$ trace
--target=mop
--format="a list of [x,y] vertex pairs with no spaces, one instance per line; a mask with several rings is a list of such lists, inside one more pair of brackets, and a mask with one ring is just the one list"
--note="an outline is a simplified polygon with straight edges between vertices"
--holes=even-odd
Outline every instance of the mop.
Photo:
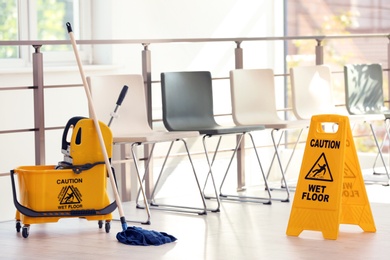
[[71,41],[80,73],[82,78],[83,84],[87,97],[89,103],[93,121],[96,129],[99,141],[107,170],[114,195],[117,205],[120,216],[120,220],[122,225],[122,229],[125,230],[127,229],[127,223],[125,218],[124,213],[119,194],[116,187],[114,177],[105,146],[102,134],[98,120],[95,112],[91,95],[89,87],[84,73],[74,37],[71,25],[70,23],[66,23],[67,28]]
[[95,126],[99,141],[112,188],[118,209],[122,228],[122,232],[119,232],[116,236],[119,242],[130,245],[159,245],[176,241],[176,238],[164,232],[160,232],[152,230],[147,230],[137,227],[128,227],[127,224],[121,200],[115,182],[114,176],[108,156],[97,116],[94,107],[90,89],[87,82],[79,55],[71,25],[68,21],[66,25],[76,59],[90,108],[91,115]]

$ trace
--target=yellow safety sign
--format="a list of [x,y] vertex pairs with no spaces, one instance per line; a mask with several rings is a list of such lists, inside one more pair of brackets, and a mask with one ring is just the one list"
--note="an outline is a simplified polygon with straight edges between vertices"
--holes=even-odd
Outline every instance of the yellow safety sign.
[[321,231],[325,239],[337,239],[340,224],[352,224],[359,225],[365,232],[375,232],[376,230],[361,171],[351,131],[348,117],[339,115],[317,115],[312,117],[298,181],[286,233],[290,236],[298,236],[304,230]]

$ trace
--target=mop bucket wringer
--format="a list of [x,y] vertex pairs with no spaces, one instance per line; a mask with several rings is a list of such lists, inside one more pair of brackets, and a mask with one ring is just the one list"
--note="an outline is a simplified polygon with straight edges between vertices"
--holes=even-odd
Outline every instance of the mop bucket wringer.
[[[14,202],[16,209],[16,229],[18,233],[22,228],[22,237],[27,238],[29,234],[29,228],[31,224],[56,222],[61,218],[84,218],[88,220],[98,220],[99,229],[105,220],[105,230],[108,234],[110,228],[111,214],[117,207],[116,202],[111,202],[107,193],[107,170],[93,120],[88,118],[80,117],[73,117],[68,122],[64,130],[62,141],[62,150],[65,160],[57,165],[37,166],[21,166],[11,171],[11,178]],[[108,126],[103,123],[99,122],[108,156],[111,158],[113,142],[112,133]],[[66,140],[70,129],[73,129],[70,143]],[[14,175],[17,175],[17,186]]]

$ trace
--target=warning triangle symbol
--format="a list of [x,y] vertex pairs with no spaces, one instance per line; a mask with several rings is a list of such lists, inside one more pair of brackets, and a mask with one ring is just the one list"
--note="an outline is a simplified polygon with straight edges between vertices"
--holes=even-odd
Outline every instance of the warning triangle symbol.
[[72,186],[68,186],[65,193],[64,194],[60,201],[60,204],[76,204],[80,203],[80,199]]
[[325,154],[323,152],[313,165],[312,167],[306,176],[305,179],[315,180],[322,181],[332,182],[333,178],[326,159]]
[[344,178],[356,178],[356,177],[353,171],[347,163],[345,163],[344,174]]

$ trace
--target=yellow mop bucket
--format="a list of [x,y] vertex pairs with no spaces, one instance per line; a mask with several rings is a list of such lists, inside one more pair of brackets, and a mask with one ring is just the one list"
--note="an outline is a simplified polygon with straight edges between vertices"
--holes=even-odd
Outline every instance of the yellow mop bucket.
[[[102,227],[102,220],[106,220],[106,232],[109,232],[110,226],[109,222],[112,218],[111,214],[116,208],[116,202],[110,203],[106,188],[107,184],[107,172],[94,124],[92,119],[78,117],[70,119],[63,134],[63,144],[69,144],[66,149],[68,152],[65,156],[68,161],[66,163],[62,162],[57,166],[53,165],[45,166],[21,166],[11,171],[12,186],[14,195],[14,203],[17,209],[16,217],[17,223],[16,229],[19,233],[22,223],[24,224],[22,236],[27,238],[30,224],[56,222],[61,218],[72,217],[81,217],[91,220],[99,220],[99,227]],[[109,127],[100,122],[101,129],[108,155],[112,155],[112,134]],[[74,126],[70,143],[65,141],[69,131]],[[17,196],[14,174],[17,174],[19,196]]]

